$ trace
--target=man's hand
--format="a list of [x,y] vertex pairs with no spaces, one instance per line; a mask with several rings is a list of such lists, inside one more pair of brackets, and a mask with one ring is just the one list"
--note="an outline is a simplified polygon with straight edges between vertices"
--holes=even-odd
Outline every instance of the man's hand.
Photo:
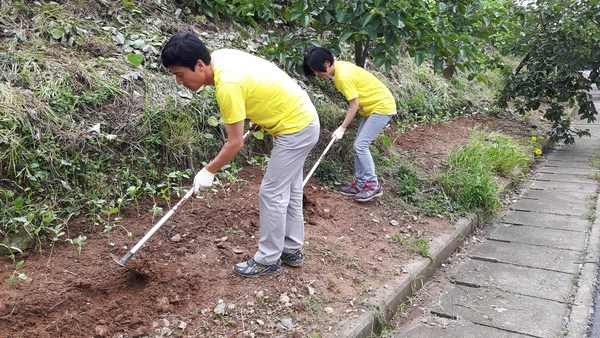
[[345,132],[345,128],[339,127],[339,128],[335,130],[332,136],[334,138],[337,140],[341,139],[343,136]]
[[197,173],[194,179],[194,195],[195,195],[201,190],[211,187],[213,184],[215,174],[213,174],[209,172],[205,169],[203,168],[202,170]]

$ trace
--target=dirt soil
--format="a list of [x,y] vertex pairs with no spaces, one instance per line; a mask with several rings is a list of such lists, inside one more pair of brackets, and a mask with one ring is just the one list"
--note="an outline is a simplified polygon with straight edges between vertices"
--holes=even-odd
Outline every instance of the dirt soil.
[[[391,185],[383,184],[385,196],[362,205],[311,179],[304,190],[309,202],[304,207],[306,225],[305,262],[300,268],[285,267],[279,276],[244,279],[232,273],[232,265],[252,257],[257,247],[259,220],[257,194],[262,176],[261,167],[248,165],[238,174],[248,184],[235,184],[230,189],[187,201],[126,264],[138,273],[118,265],[110,256],[123,257],[161,218],[150,213],[153,202],[120,211],[121,220],[109,234],[85,218],[70,221],[68,238],[87,237],[79,253],[76,244],[61,240],[51,249],[48,244],[17,256],[15,261],[7,257],[0,257],[0,337],[304,337],[333,336],[337,331],[336,322],[359,314],[369,306],[369,298],[393,279],[406,274],[405,266],[413,259],[426,259],[394,241],[393,236],[399,234],[407,239],[420,238],[431,239],[454,230],[454,223],[445,218],[425,217],[399,209],[386,196],[394,191]],[[444,168],[444,160],[453,146],[466,144],[473,128],[487,126],[488,130],[525,138],[530,132],[530,126],[515,119],[498,120],[479,114],[432,126],[426,125],[403,133],[395,143],[409,160],[423,171],[440,170]],[[21,258],[26,261],[19,271],[27,275],[27,280],[17,280],[10,286],[7,281]],[[175,196],[169,204],[157,201],[166,213],[177,201]]]

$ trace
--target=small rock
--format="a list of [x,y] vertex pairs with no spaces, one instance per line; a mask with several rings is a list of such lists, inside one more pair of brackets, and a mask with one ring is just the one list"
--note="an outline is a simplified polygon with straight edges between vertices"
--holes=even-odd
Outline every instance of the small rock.
[[230,303],[227,305],[227,309],[230,310],[234,310],[236,307],[235,303]]
[[291,318],[283,318],[280,320],[280,324],[286,329],[291,330],[293,327],[293,323]]
[[219,300],[219,302],[215,308],[214,308],[213,312],[216,314],[224,315],[225,313],[226,305],[227,307],[226,303],[223,302],[223,300]]
[[259,319],[256,320],[256,321],[258,325],[263,326],[264,325],[264,321]]
[[106,326],[98,325],[100,326],[96,326],[94,330],[97,336],[103,337],[107,335],[109,331],[107,327]]
[[378,224],[379,222],[379,220],[377,219],[372,219],[373,222]]
[[290,300],[290,298],[286,295],[288,294],[282,294],[279,299],[280,302],[286,304],[284,303],[288,303]]
[[161,336],[170,336],[172,334],[172,330],[168,329],[170,328],[164,327],[159,331],[159,332]]
[[181,240],[181,235],[179,234],[177,234],[173,236],[170,238],[171,243],[172,242],[180,242]]
[[324,211],[325,213],[329,213],[331,210],[329,208],[325,208]]
[[392,226],[398,226],[399,224],[399,222],[395,220],[391,220],[390,223]]
[[236,254],[242,254],[244,252],[241,248],[237,247],[233,248],[232,251]]
[[264,296],[264,291],[260,290],[256,293],[256,297],[259,298],[263,298]]
[[308,292],[309,296],[313,296],[314,295],[316,290],[315,289],[314,287],[310,286],[306,287],[308,288]]
[[333,314],[335,312],[333,308],[329,307],[325,307],[323,310],[328,314]]

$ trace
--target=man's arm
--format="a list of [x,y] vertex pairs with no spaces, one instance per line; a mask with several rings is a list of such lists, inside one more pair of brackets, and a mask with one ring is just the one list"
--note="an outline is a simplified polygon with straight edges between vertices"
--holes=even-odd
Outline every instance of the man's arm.
[[227,124],[225,125],[227,136],[227,140],[223,147],[218,154],[209,164],[204,167],[207,171],[214,174],[224,166],[230,163],[242,148],[244,144],[243,133],[244,135],[244,120],[243,120],[233,124]]
[[341,125],[342,128],[346,129],[350,124],[354,118],[359,108],[359,106],[358,97],[355,98],[349,101],[349,105],[346,116],[344,120]]

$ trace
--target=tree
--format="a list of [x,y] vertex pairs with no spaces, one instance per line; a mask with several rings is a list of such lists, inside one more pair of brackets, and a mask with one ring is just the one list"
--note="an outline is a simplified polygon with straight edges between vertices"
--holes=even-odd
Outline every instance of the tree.
[[435,71],[447,70],[451,75],[455,68],[465,71],[478,72],[488,58],[482,47],[498,32],[505,30],[503,8],[489,1],[469,0],[443,1],[421,0],[299,0],[286,7],[285,19],[313,29],[321,39],[317,40],[333,49],[339,49],[341,44],[348,41],[354,44],[355,63],[360,66],[364,66],[366,59],[370,57],[376,67],[384,66],[388,72],[392,65],[398,62],[397,50],[406,51],[419,66],[427,59],[431,60]]
[[[532,110],[542,110],[544,117],[552,123],[550,142],[575,143],[574,135],[589,136],[589,130],[580,130],[571,128],[571,117],[567,115],[565,107],[576,107],[576,113],[581,120],[586,120],[590,123],[596,120],[597,111],[589,93],[592,84],[600,85],[600,21],[599,0],[539,0],[521,8],[515,7],[516,22],[521,22],[521,26],[516,28],[512,42],[506,47],[506,52],[521,57],[521,62],[508,78],[507,84],[500,97],[500,104],[506,107],[509,102],[514,102],[518,111],[522,114]],[[583,75],[582,70],[588,66],[591,70],[589,78]]]

